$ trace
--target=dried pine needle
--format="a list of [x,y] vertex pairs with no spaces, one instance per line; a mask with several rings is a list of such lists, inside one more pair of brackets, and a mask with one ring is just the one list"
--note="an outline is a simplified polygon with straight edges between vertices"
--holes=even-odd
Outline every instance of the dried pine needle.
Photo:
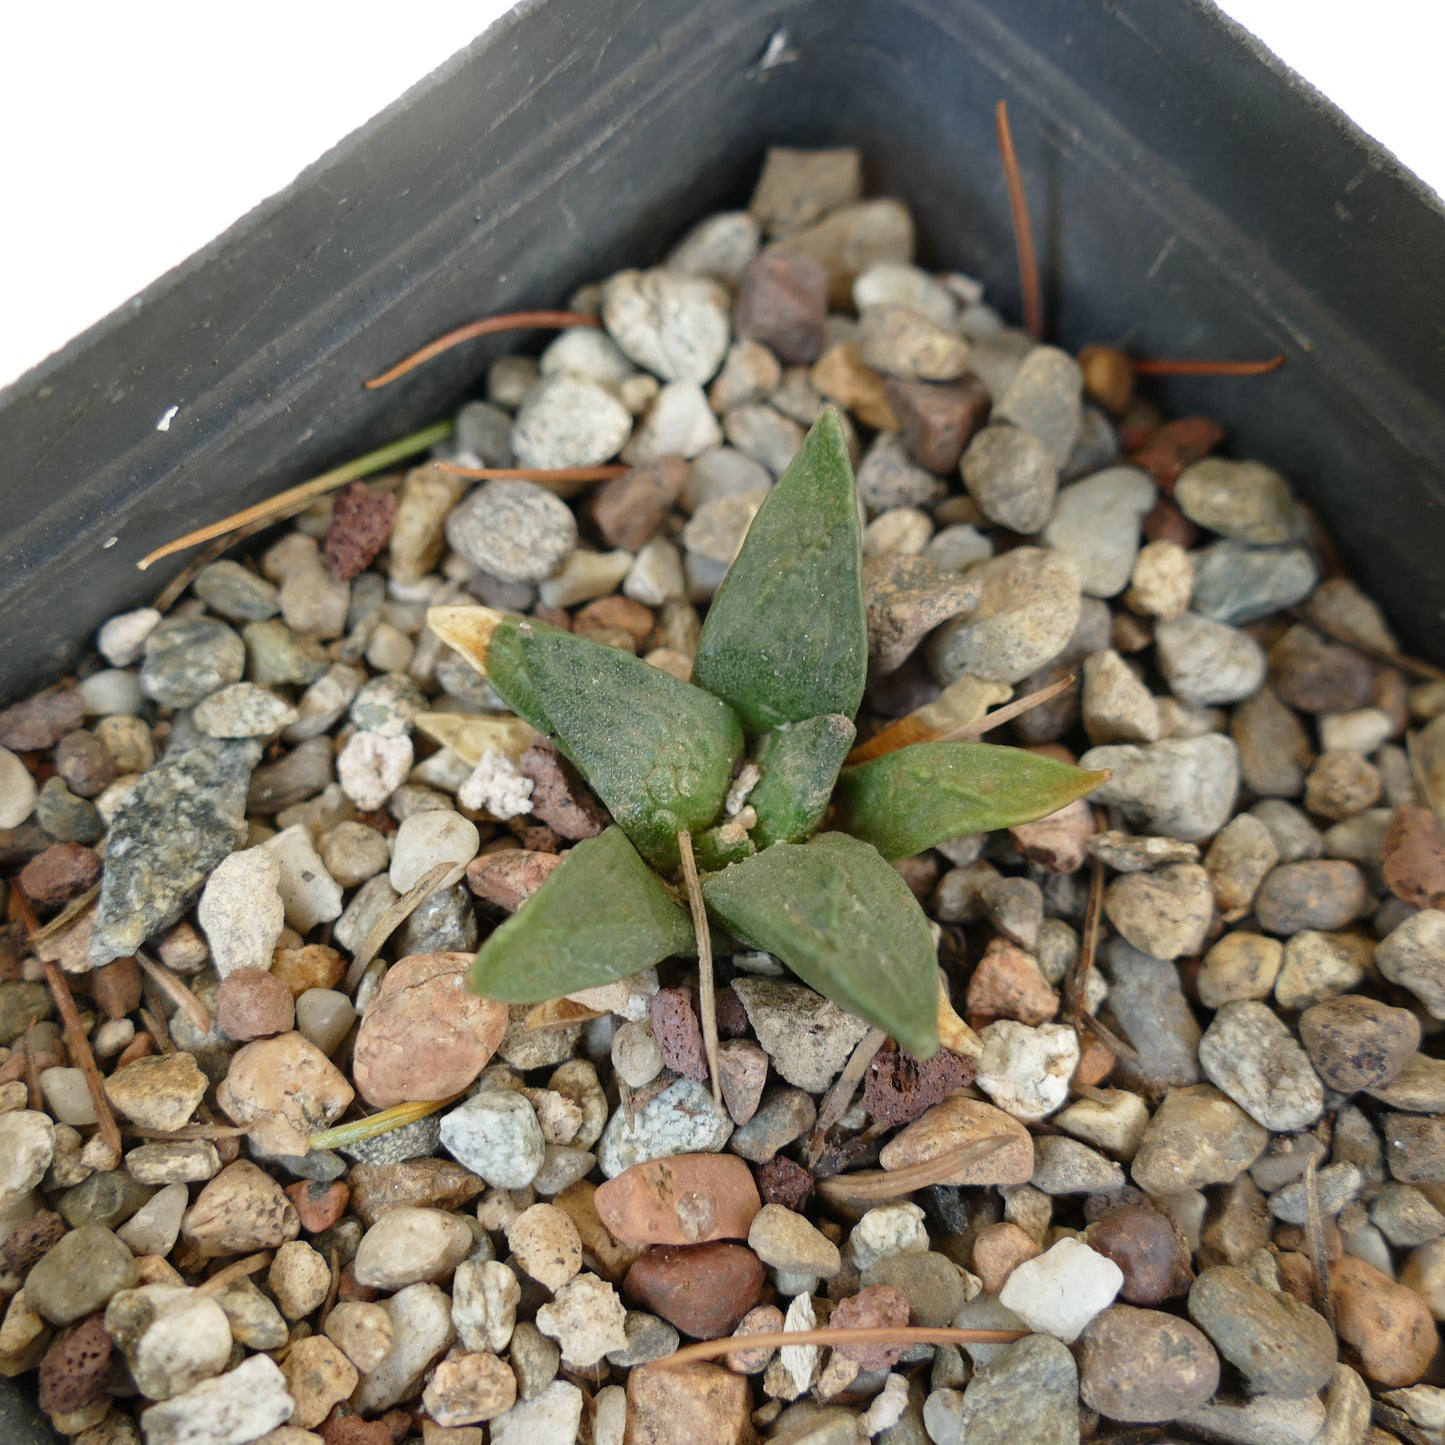
[[687,830],[679,830],[677,837],[685,887],[698,947],[700,1015],[704,1045],[714,1103],[721,1108],[722,1100],[718,1055],[718,1039],[713,961],[710,932],[690,835]]
[[1137,376],[1253,376],[1269,374],[1283,366],[1286,358],[1282,353],[1261,361],[1238,361],[1179,358],[1175,359],[1131,359],[1131,368]]
[[342,1148],[391,1131],[421,1119],[449,1105],[457,1095],[451,1098],[435,1101],[413,1101],[397,1105],[368,1116],[326,1129],[310,1136],[310,1150],[329,1150]]
[[1008,1136],[992,1135],[957,1147],[918,1164],[894,1170],[860,1171],[852,1174],[838,1175],[817,1181],[815,1188],[820,1196],[833,1202],[848,1203],[867,1203],[893,1199],[932,1185],[946,1182],[958,1171],[969,1165],[983,1161],[1012,1141]]
[[1003,163],[1019,262],[1023,316],[1026,329],[1035,340],[1042,339],[1044,328],[1043,301],[1037,258],[1021,172],[1012,137],[1006,102],[1000,99],[996,106],[996,132]]
[[695,1343],[642,1367],[646,1369],[673,1369],[747,1350],[809,1345],[890,1344],[960,1344],[1011,1343],[1025,1337],[1026,1331],[943,1327],[903,1326],[848,1328],[827,1327],[810,1330],[766,1332],[733,1336]]
[[599,318],[591,314],[564,310],[541,310],[537,311],[508,313],[471,322],[446,333],[421,348],[386,371],[364,383],[365,389],[374,390],[385,386],[434,358],[470,340],[491,334],[522,329],[568,329],[576,327],[598,328],[601,324]]

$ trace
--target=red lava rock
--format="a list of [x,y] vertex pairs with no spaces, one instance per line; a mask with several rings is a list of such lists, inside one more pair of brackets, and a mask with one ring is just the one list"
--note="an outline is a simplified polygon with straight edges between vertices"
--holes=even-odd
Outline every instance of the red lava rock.
[[761,1199],[764,1204],[779,1204],[795,1212],[801,1211],[813,1190],[813,1176],[794,1160],[782,1155],[778,1155],[762,1164],[757,1171],[757,1180]]
[[335,1224],[345,1213],[350,1197],[349,1187],[343,1180],[328,1183],[319,1181],[301,1181],[285,1188],[285,1192],[295,1206],[303,1231],[314,1234],[319,1233]]
[[54,763],[56,772],[76,796],[93,799],[111,785],[117,775],[115,761],[107,747],[95,734],[81,727],[69,733],[55,746]]
[[336,494],[325,543],[324,556],[329,569],[341,580],[349,581],[364,571],[389,541],[398,509],[397,497],[389,492],[372,493],[364,481],[357,480],[348,484]]
[[393,1437],[389,1426],[382,1420],[368,1421],[357,1415],[341,1415],[334,1412],[315,1429],[328,1445],[393,1445]]
[[596,492],[592,507],[593,521],[607,546],[635,552],[641,548],[658,529],[681,494],[688,472],[688,465],[680,456],[665,455],[608,482]]
[[549,743],[538,741],[529,746],[518,760],[518,769],[533,781],[532,815],[565,839],[576,841],[596,836],[607,826],[609,818],[606,810],[582,780]]
[[816,360],[823,350],[828,310],[828,277],[821,263],[800,252],[764,250],[749,263],[740,278],[734,304],[734,333],[765,343],[784,364],[806,364]]
[[[829,1328],[899,1328],[908,1326],[911,1308],[904,1295],[890,1284],[871,1285],[836,1304],[828,1320]],[[855,1362],[865,1371],[884,1370],[894,1365],[909,1346],[902,1344],[879,1344],[834,1345],[835,1353]]]
[[79,691],[74,688],[62,687],[36,695],[0,712],[0,745],[18,753],[37,751],[53,747],[66,734],[82,726],[84,719],[84,705]]
[[511,848],[500,851],[481,854],[468,865],[466,875],[468,885],[475,896],[513,913],[537,891],[563,860],[558,854],[519,848]]
[[889,1126],[906,1123],[920,1116],[954,1090],[972,1083],[977,1071],[973,1061],[941,1047],[929,1061],[920,1061],[905,1050],[884,1050],[875,1055],[865,1076],[862,1100],[865,1109],[880,1126]]
[[403,1102],[446,1099],[464,1090],[489,1062],[509,1024],[507,1005],[475,996],[465,988],[465,975],[473,960],[472,953],[442,952],[409,956],[391,966],[363,1016],[353,1049],[353,1074],[358,1092],[379,1109]]
[[1125,1277],[1119,1298],[1136,1305],[1154,1305],[1186,1293],[1194,1278],[1188,1247],[1168,1217],[1143,1205],[1124,1204],[1090,1226],[1085,1237],[1089,1246],[1118,1265]]
[[1170,421],[1158,427],[1146,441],[1129,455],[1128,462],[1149,472],[1164,492],[1171,495],[1180,473],[1188,466],[1208,455],[1224,438],[1225,430],[1209,417],[1193,416]]
[[246,1041],[288,1032],[294,1024],[294,997],[286,982],[266,970],[253,967],[242,967],[221,980],[216,999],[216,1017],[221,1030],[234,1040]]
[[19,883],[33,905],[46,908],[57,907],[80,895],[100,880],[103,863],[92,850],[78,843],[66,842],[54,844],[28,862],[19,875]]
[[620,1242],[638,1244],[696,1244],[719,1239],[745,1239],[753,1220],[763,1206],[747,1163],[734,1155],[688,1154],[650,1161],[631,1167],[596,1188],[593,1205],[608,1231]]
[[123,957],[101,967],[91,974],[91,994],[94,1002],[105,1014],[108,1019],[121,1019],[140,1007],[142,992],[141,970],[133,957]]
[[685,989],[663,988],[651,1000],[651,1016],[653,1035],[662,1054],[665,1065],[683,1078],[699,1081],[708,1079],[708,1071],[699,1021],[693,1009],[691,997]]
[[23,1276],[59,1241],[66,1231],[64,1223],[59,1215],[49,1210],[41,1210],[16,1228],[0,1247],[0,1260],[5,1272]]
[[976,967],[968,986],[965,1008],[968,1016],[989,1020],[997,1018],[1009,1019],[1035,1026],[1055,1019],[1060,1006],[1059,996],[1048,983],[1033,956],[1005,939],[995,937]]
[[889,377],[884,392],[898,422],[905,445],[914,462],[937,475],[950,475],[958,464],[963,449],[984,424],[991,406],[989,395],[978,378],[969,373],[957,383],[941,384]]
[[750,1031],[746,1010],[736,992],[728,985],[715,991],[715,1013],[719,1037],[723,1039],[734,1039],[746,1037]]
[[1199,528],[1183,514],[1171,500],[1162,495],[1142,521],[1142,532],[1147,541],[1172,541],[1188,550],[1197,543],[1200,535]]
[[1398,898],[1420,909],[1445,909],[1445,832],[1432,809],[1414,804],[1400,804],[1392,815],[1383,846],[1383,873],[1386,884]]
[[39,1366],[39,1401],[41,1409],[48,1414],[66,1413],[80,1409],[98,1399],[105,1393],[110,1374],[114,1343],[104,1328],[102,1315],[96,1314],[57,1338],[48,1348]]
[[743,1316],[758,1302],[765,1280],[764,1266],[753,1252],[741,1244],[716,1242],[690,1246],[655,1246],[631,1265],[624,1281],[623,1293],[639,1306],[660,1316],[684,1333],[699,1339],[729,1335]]

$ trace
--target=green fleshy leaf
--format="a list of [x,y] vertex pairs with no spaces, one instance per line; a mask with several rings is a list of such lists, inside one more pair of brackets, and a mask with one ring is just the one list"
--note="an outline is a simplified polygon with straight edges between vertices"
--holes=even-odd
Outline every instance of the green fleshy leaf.
[[775,729],[763,738],[757,750],[757,761],[763,776],[747,798],[759,817],[752,834],[759,848],[778,842],[803,842],[815,832],[823,820],[839,772],[857,733],[848,717],[831,714]]
[[468,977],[472,992],[508,1003],[535,1003],[623,978],[673,955],[695,955],[696,943],[690,918],[618,828],[613,825],[595,838],[577,843],[556,870],[514,916],[499,926],[479,951]]
[[837,827],[874,846],[887,859],[912,856],[953,837],[1015,826],[1047,816],[1100,786],[1109,773],[1088,771],[1020,749],[979,743],[932,742],[912,745],[842,771],[834,797]]
[[885,1029],[918,1058],[930,1058],[937,1046],[937,963],[927,919],[901,876],[869,846],[841,833],[825,833],[804,844],[778,844],[701,881],[707,908],[743,942],[774,954],[805,982],[838,1005]]
[[508,618],[497,627],[491,638],[486,659],[487,679],[493,689],[508,705],[515,714],[543,733],[553,731],[540,695],[528,674],[523,653],[523,637],[526,630],[554,632],[560,631],[537,620]]
[[670,869],[679,863],[677,832],[703,830],[718,818],[744,745],[739,722],[726,703],[625,652],[559,631],[522,625],[518,628],[525,674],[565,755],[577,766],[641,853],[656,866]]
[[841,422],[830,408],[811,429],[800,452],[765,499],[712,603],[702,630],[692,675],[696,684],[729,703],[748,729],[756,732],[834,712],[852,718],[862,701],[867,669],[867,632],[862,589],[861,530],[855,486]]

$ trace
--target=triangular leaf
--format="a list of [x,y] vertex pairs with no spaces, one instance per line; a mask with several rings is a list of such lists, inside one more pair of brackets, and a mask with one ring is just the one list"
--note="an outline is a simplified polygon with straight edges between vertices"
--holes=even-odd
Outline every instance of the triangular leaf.
[[[525,672],[521,655],[519,630],[523,620],[491,608],[479,606],[445,605],[428,608],[427,627],[463,657],[521,719],[539,731],[550,731],[545,711]],[[525,623],[531,629],[556,630],[534,618]]]
[[703,626],[692,676],[697,685],[728,702],[752,732],[829,713],[853,717],[861,703],[866,679],[867,636],[862,587],[861,530],[855,486],[843,430],[837,414],[829,409],[817,420],[800,451],[762,504],[732,565],[718,589]]
[[886,1030],[918,1058],[929,1058],[937,1047],[937,963],[927,919],[902,877],[869,846],[840,833],[825,833],[804,844],[778,844],[701,881],[707,908],[743,942],[774,954],[810,986],[845,1008]]
[[802,842],[812,835],[823,820],[840,769],[857,733],[853,724],[846,716],[832,714],[777,728],[765,736],[756,751],[762,777],[747,798],[759,817],[752,834],[759,849],[776,842]]
[[[718,818],[743,747],[740,723],[724,702],[625,652],[564,632],[518,625],[522,667],[520,674],[533,688],[563,752],[577,766],[639,850],[657,867],[674,867],[679,862],[677,831],[704,830]],[[490,657],[495,662],[504,629],[499,629]]]
[[836,826],[871,844],[888,860],[914,855],[953,837],[1015,826],[1047,816],[1098,787],[1108,776],[1108,772],[1091,772],[1021,749],[979,743],[934,742],[912,745],[842,771],[834,797]]
[[509,1003],[533,1003],[614,981],[651,966],[672,955],[696,953],[692,921],[616,826],[576,845],[536,893],[513,916],[497,928],[478,953],[469,975],[469,987],[477,994]]

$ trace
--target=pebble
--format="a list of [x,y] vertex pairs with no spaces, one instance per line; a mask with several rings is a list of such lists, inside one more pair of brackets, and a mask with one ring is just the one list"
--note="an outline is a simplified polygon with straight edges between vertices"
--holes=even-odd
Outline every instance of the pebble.
[[[537,1328],[559,1343],[563,1362],[570,1368],[586,1368],[619,1351],[626,1351],[637,1342],[624,1327],[629,1317],[613,1286],[591,1273],[581,1273],[557,1289],[552,1301],[537,1310]],[[676,1346],[676,1334],[667,1330],[672,1342],[658,1353],[670,1353]],[[650,1354],[645,1346],[639,1353]]]
[[749,263],[739,279],[734,300],[733,326],[736,334],[762,342],[785,364],[811,363],[823,351],[828,305],[828,275],[820,263],[806,254],[772,249],[764,251]]
[[1230,1097],[1207,1084],[1170,1089],[1146,1128],[1130,1168],[1135,1183],[1151,1195],[1160,1198],[1211,1185],[1230,1183],[1252,1165],[1268,1145],[1268,1131]]
[[1343,1093],[1379,1089],[1391,1083],[1412,1059],[1421,1040],[1421,1026],[1414,1014],[1360,995],[1345,994],[1313,1005],[1299,1019],[1300,1036],[1318,1075],[1329,1087]]
[[1257,461],[1236,461],[1210,456],[1185,468],[1176,482],[1174,498],[1182,512],[1200,526],[1218,534],[1261,546],[1283,544],[1297,539],[1303,523],[1287,483],[1275,470]]
[[747,1124],[735,1130],[729,1142],[730,1149],[743,1158],[761,1164],[773,1157],[813,1127],[817,1114],[816,1107],[810,1095],[799,1089],[780,1087],[770,1092]]
[[101,861],[93,851],[75,843],[58,843],[46,849],[28,862],[20,872],[19,882],[32,904],[47,908],[59,906],[80,895],[99,881],[102,869]]
[[1118,1264],[1125,1278],[1119,1296],[1133,1305],[1155,1305],[1185,1293],[1194,1280],[1189,1244],[1168,1215],[1140,1204],[1122,1204],[1088,1227],[1084,1237],[1091,1248]]
[[680,484],[685,472],[678,464],[679,459],[689,459],[723,442],[723,432],[702,388],[694,382],[680,381],[663,386],[631,440],[623,450],[623,460],[634,466],[670,458]]
[[1151,831],[1190,843],[1213,837],[1230,819],[1238,789],[1239,765],[1237,748],[1230,739],[1211,733],[1196,737],[1170,739],[1147,745],[1119,745],[1091,748],[1080,757],[1079,766],[1091,769],[1109,768],[1112,776],[1090,795],[1094,802],[1117,806],[1126,817]]
[[447,1296],[434,1284],[422,1282],[404,1287],[384,1304],[390,1315],[395,1343],[386,1358],[364,1378],[351,1400],[357,1411],[371,1413],[383,1411],[412,1395],[426,1370],[455,1338],[450,1321],[450,1303]]
[[282,582],[279,593],[282,618],[291,631],[322,640],[336,639],[344,633],[350,607],[350,588],[347,582],[319,562],[290,571]]
[[1194,564],[1190,553],[1173,540],[1151,541],[1141,548],[1134,562],[1124,603],[1138,614],[1168,621],[1180,617],[1188,610],[1195,583]]
[[217,1102],[236,1123],[250,1126],[250,1141],[259,1149],[283,1155],[308,1153],[310,1136],[334,1123],[353,1100],[354,1092],[346,1078],[319,1049],[295,1031],[246,1044],[232,1058],[225,1078],[217,1089]]
[[456,882],[480,849],[480,835],[475,824],[454,811],[441,809],[412,814],[402,822],[396,833],[389,878],[392,886],[400,893],[406,892],[437,864],[445,862],[455,865],[454,874],[448,874],[439,887],[447,887]]
[[96,640],[97,649],[113,667],[121,668],[130,666],[141,658],[145,640],[161,619],[162,615],[156,608],[143,607],[132,611],[112,616],[99,629]]
[[830,1085],[865,1032],[868,1025],[802,985],[755,977],[738,977],[733,985],[760,1044],[770,1057],[775,1070],[785,1081],[811,1093],[820,1093]]
[[90,799],[102,793],[115,781],[117,773],[115,762],[105,745],[95,734],[86,729],[78,729],[68,734],[56,745],[53,756],[56,771],[75,796]]
[[790,1274],[831,1278],[842,1269],[842,1260],[837,1246],[799,1214],[778,1204],[767,1204],[753,1217],[747,1236],[749,1246],[763,1263]]
[[493,1090],[475,1094],[442,1117],[441,1142],[461,1164],[496,1188],[521,1189],[529,1185],[543,1164],[546,1142],[534,1108],[524,1097],[507,1091]]
[[58,687],[35,695],[0,711],[0,745],[17,752],[36,751],[52,747],[69,732],[81,726],[84,718],[83,699],[76,688]]
[[147,1445],[243,1445],[284,1424],[293,1414],[295,1404],[280,1368],[267,1356],[254,1354],[228,1373],[201,1382],[188,1390],[142,1411],[140,1418]]
[[1320,574],[1310,553],[1302,547],[1257,548],[1238,541],[1224,541],[1194,553],[1195,581],[1192,604],[1197,612],[1219,623],[1242,626],[1297,605],[1312,592]]
[[405,783],[412,768],[414,757],[414,745],[410,737],[387,737],[375,732],[360,730],[351,737],[336,759],[337,778],[346,797],[363,810],[374,811],[384,808],[397,789]]
[[[801,447],[805,430],[797,423],[770,406],[759,404],[735,408],[724,417],[724,433],[732,449],[759,464],[768,478],[780,476]],[[684,494],[685,503],[692,486],[692,474]]]
[[[1317,1172],[1316,1179],[1322,1217],[1328,1219],[1338,1215],[1343,1208],[1358,1196],[1364,1184],[1364,1175],[1355,1163],[1343,1161],[1326,1166]],[[1303,1180],[1297,1180],[1275,1191],[1269,1198],[1270,1212],[1277,1218],[1293,1224],[1305,1225],[1307,1216],[1307,1189]]]
[[[1445,832],[1432,808],[1406,803],[1395,808],[1383,844],[1382,872],[1386,886],[1400,899],[1420,909],[1438,909],[1445,905]],[[1417,750],[1420,755],[1429,755],[1423,747]]]
[[1321,752],[1306,777],[1305,806],[1313,814],[1335,821],[1352,817],[1371,807],[1380,797],[1382,789],[1380,774],[1363,756],[1353,751]]
[[84,1073],[77,1068],[52,1067],[40,1071],[39,1079],[42,1096],[47,1108],[58,1123],[78,1127],[88,1127],[97,1123],[97,1115]]
[[1031,1181],[1033,1187],[1051,1195],[1088,1194],[1110,1194],[1123,1188],[1126,1181],[1121,1167],[1078,1140],[1059,1136],[1042,1136],[1034,1140],[1035,1166]]
[[56,1327],[73,1324],[104,1308],[114,1295],[135,1286],[138,1276],[136,1261],[129,1248],[109,1229],[97,1224],[83,1224],[71,1230],[32,1267],[25,1281],[26,1307]]
[[1420,1001],[1432,1018],[1445,1018],[1445,913],[1438,909],[1424,909],[1408,917],[1381,940],[1374,951],[1374,963],[1385,978],[1410,992]]
[[1080,1099],[1056,1116],[1055,1123],[1069,1134],[1083,1140],[1107,1154],[1128,1162],[1134,1157],[1149,1120],[1148,1109],[1139,1095],[1120,1089],[1102,1089],[1093,1097]]
[[865,558],[900,556],[917,557],[923,552],[932,533],[932,522],[926,513],[917,508],[899,507],[880,513],[863,531],[863,549]]
[[1161,731],[1161,721],[1157,701],[1137,675],[1115,650],[1106,649],[1084,658],[1081,702],[1084,727],[1094,745],[1158,741]]
[[880,1153],[879,1162],[884,1169],[901,1169],[921,1164],[986,1139],[997,1138],[1007,1141],[986,1156],[961,1164],[939,1182],[954,1185],[1011,1185],[1025,1182],[1032,1176],[1034,1164],[1032,1143],[1024,1126],[1008,1112],[978,1099],[955,1095],[934,1105],[890,1140]]
[[[626,1386],[626,1439],[633,1445],[668,1445],[675,1440],[706,1440],[721,1445],[746,1445],[754,1436],[750,1417],[751,1397],[746,1378],[714,1364],[697,1364],[681,1369],[631,1371]],[[596,1431],[594,1423],[594,1445],[607,1445]],[[567,1445],[559,1436],[557,1445]]]
[[1112,1303],[1123,1283],[1123,1275],[1117,1264],[1074,1238],[1063,1238],[1038,1257],[1022,1262],[1012,1271],[999,1296],[1000,1303],[1023,1320],[1030,1329],[1072,1344],[1089,1321]]
[[862,313],[859,337],[862,358],[866,365],[886,375],[913,380],[940,382],[953,381],[964,375],[968,368],[969,346],[962,338],[938,325],[927,317],[905,306],[885,303],[872,306]]
[[1028,353],[995,404],[993,418],[1036,436],[1045,443],[1053,466],[1062,468],[1068,460],[1078,438],[1082,417],[1083,376],[1077,362],[1065,352],[1053,347],[1037,346]]
[[1327,1416],[1325,1404],[1316,1399],[1286,1399],[1268,1395],[1247,1400],[1220,1396],[1180,1418],[1179,1424],[1240,1445],[1315,1445]]
[[246,651],[241,639],[231,627],[216,619],[197,616],[172,616],[159,623],[146,639],[140,683],[145,695],[172,708],[191,707],[224,685],[239,681],[245,669]]
[[227,1316],[215,1299],[192,1290],[165,1285],[152,1285],[120,1292],[112,1298],[105,1312],[105,1329],[122,1349],[139,1392],[152,1400],[170,1399],[219,1374],[230,1360],[233,1336]]
[[[1048,1022],[1057,1015],[1060,1000],[1041,972],[1033,956],[1015,944],[1004,939],[994,939],[979,961],[969,981],[965,1007],[970,1018],[1008,1018],[1032,1025]],[[1026,880],[1000,880],[1015,883]],[[985,888],[984,897],[988,903],[988,892]]]
[[1377,1385],[1397,1388],[1415,1384],[1426,1372],[1438,1345],[1437,1332],[1426,1301],[1405,1283],[1398,1283],[1364,1261],[1346,1254],[1330,1265],[1330,1289],[1340,1341],[1352,1351],[1365,1378]]
[[1333,1331],[1320,1315],[1285,1292],[1265,1289],[1237,1267],[1223,1265],[1204,1270],[1191,1288],[1188,1300],[1189,1317],[1207,1334],[1218,1352],[1241,1372],[1254,1392],[1296,1400],[1313,1395],[1331,1379],[1337,1357]]
[[275,859],[279,874],[276,886],[282,901],[286,923],[303,936],[317,925],[338,919],[342,911],[342,890],[330,875],[316,850],[309,827],[297,823],[270,838],[262,846]]
[[609,1179],[614,1179],[629,1167],[672,1156],[722,1150],[734,1127],[724,1111],[713,1103],[709,1089],[697,1082],[681,1078],[635,1109],[630,1126],[623,1111],[614,1112],[597,1144],[598,1163]]
[[747,1164],[733,1156],[698,1153],[657,1159],[629,1167],[598,1187],[594,1200],[600,1218],[617,1241],[639,1244],[695,1244],[717,1239],[744,1239],[762,1204]]
[[1057,465],[1045,440],[1031,432],[1004,425],[989,425],[977,433],[962,454],[960,469],[966,489],[988,521],[1025,536],[1040,531],[1048,520],[1053,506],[1058,480]]
[[1254,693],[1264,681],[1267,663],[1263,648],[1245,633],[1197,614],[1188,613],[1174,620],[1159,622],[1154,630],[1159,666],[1174,695],[1187,705],[1201,707],[1239,702]]
[[689,1247],[655,1246],[629,1267],[623,1287],[626,1297],[672,1324],[682,1333],[698,1338],[713,1338],[730,1334],[745,1314],[757,1303],[765,1281],[763,1265],[749,1249],[737,1243],[712,1242]]
[[1043,543],[1072,561],[1085,596],[1105,598],[1117,596],[1128,584],[1139,546],[1140,522],[1155,504],[1156,490],[1148,475],[1134,467],[1110,467],[1059,490],[1053,513],[1042,533]]
[[144,1131],[169,1132],[186,1126],[209,1086],[209,1082],[190,1053],[176,1053],[138,1059],[118,1069],[104,1080],[104,1091],[112,1106]]
[[874,1262],[859,1276],[865,1290],[888,1289],[893,1297],[906,1303],[906,1318],[915,1325],[938,1328],[949,1325],[968,1300],[969,1289],[958,1267],[940,1252],[919,1252],[890,1256]]
[[976,1370],[964,1393],[959,1421],[960,1437],[972,1445],[1009,1445],[1024,1439],[1035,1445],[1079,1445],[1078,1368],[1065,1343],[1038,1333],[1010,1345],[1001,1346],[988,1365]]
[[352,1268],[359,1284],[391,1292],[422,1281],[437,1283],[447,1278],[474,1248],[474,1237],[465,1220],[439,1209],[401,1206],[388,1212],[367,1230],[356,1253]]
[[232,741],[205,740],[167,759],[141,777],[132,796],[112,820],[107,841],[106,864],[91,943],[91,960],[97,965],[134,953],[146,938],[176,922],[192,904],[212,872],[244,836],[244,809],[248,780],[261,751],[254,740]]
[[[495,480],[484,483],[449,514],[446,524],[447,541],[475,567],[507,582],[536,583],[551,575],[577,547],[576,520],[564,501],[538,484],[525,481]],[[569,377],[558,377],[542,385],[554,389],[586,388],[586,384]],[[622,436],[631,423],[621,405],[599,388],[589,388],[617,409],[627,421]],[[524,463],[531,466],[590,465],[594,463],[548,461]],[[599,459],[603,460],[620,446],[620,441]]]
[[1116,1304],[1103,1312],[1082,1332],[1077,1349],[1081,1397],[1084,1404],[1110,1419],[1130,1423],[1168,1422],[1210,1400],[1219,1384],[1220,1366],[1215,1350],[1203,1333],[1188,1322],[1157,1311]]
[[509,1023],[507,1005],[469,993],[464,978],[473,958],[466,952],[436,952],[405,957],[389,969],[363,1015],[353,1050],[352,1072],[358,1090],[369,1103],[382,1108],[409,1101],[440,1100],[459,1094],[483,1071],[497,1049]]
[[1152,957],[1170,961],[1183,955],[1196,955],[1201,952],[1215,904],[1207,870],[1195,863],[1171,864],[1156,870],[1122,875],[1109,885],[1104,896],[1104,909],[1109,919],[1128,942]]
[[1278,861],[1278,849],[1268,828],[1260,819],[1248,814],[1242,814],[1230,822],[1216,837],[1205,859],[1205,865],[1218,909],[1225,922],[1234,922],[1248,914],[1260,883]]
[[18,757],[7,748],[0,747],[0,828],[8,829],[19,828],[34,810],[38,794],[33,778]]
[[711,498],[700,505],[684,528],[682,540],[689,554],[725,565],[730,564],[740,548],[753,519],[768,495],[765,489]]
[[1255,898],[1255,915],[1261,927],[1274,934],[1291,935],[1306,930],[1340,930],[1364,911],[1369,902],[1364,876],[1355,864],[1337,860],[1313,860],[1278,865],[1265,879]]
[[989,1024],[979,1035],[983,1045],[975,1083],[1002,1110],[1020,1120],[1035,1121],[1046,1117],[1061,1107],[1068,1094],[1069,1082],[1081,1056],[1078,1036],[1069,1026],[1048,1024],[1033,1028],[1008,1019]]
[[611,277],[602,288],[601,316],[608,333],[630,360],[666,381],[690,381],[706,385],[721,365],[730,340],[730,322],[717,287],[711,282],[665,270],[624,270]]
[[0,1208],[5,1208],[21,1200],[40,1183],[54,1156],[55,1134],[53,1121],[41,1111],[22,1108],[0,1115]]
[[1319,1117],[1324,1105],[1323,1089],[1304,1050],[1295,1042],[1284,1022],[1266,1005],[1256,1001],[1242,1001],[1221,1007],[1199,1044],[1199,1061],[1210,1080],[1260,1123],[1272,1131],[1288,1132],[1309,1126]]
[[1243,931],[1226,934],[1206,954],[1196,980],[1196,988],[1200,1002],[1210,1009],[1217,1009],[1228,1003],[1244,1000],[1264,1000],[1270,996],[1282,966],[1285,950],[1278,940]]
[[301,1034],[325,1054],[331,1055],[339,1048],[356,1019],[354,1007],[345,994],[329,989],[309,988],[295,998],[295,1027]]
[[1031,547],[1020,547],[980,565],[970,575],[980,586],[980,600],[969,616],[948,621],[928,640],[926,651],[930,667],[940,682],[949,683],[966,674],[989,681],[1017,683],[1058,655],[1069,642],[1080,614],[1079,580],[1073,565],[1060,554]]
[[36,806],[37,820],[44,832],[57,841],[90,844],[98,843],[106,829],[95,806],[70,792],[63,779],[57,775],[50,778],[41,789]]
[[877,515],[898,508],[928,508],[942,501],[946,488],[938,477],[917,465],[910,457],[901,438],[894,432],[880,432],[871,445],[857,472],[858,493],[870,515]]
[[206,1140],[141,1145],[125,1155],[126,1169],[139,1184],[150,1186],[164,1186],[174,1182],[199,1182],[212,1178],[221,1168],[214,1146]]
[[279,889],[281,870],[274,852],[266,848],[250,848],[228,855],[210,875],[201,894],[197,916],[208,943],[213,964],[222,979],[241,969],[268,970],[285,920],[285,910]]

